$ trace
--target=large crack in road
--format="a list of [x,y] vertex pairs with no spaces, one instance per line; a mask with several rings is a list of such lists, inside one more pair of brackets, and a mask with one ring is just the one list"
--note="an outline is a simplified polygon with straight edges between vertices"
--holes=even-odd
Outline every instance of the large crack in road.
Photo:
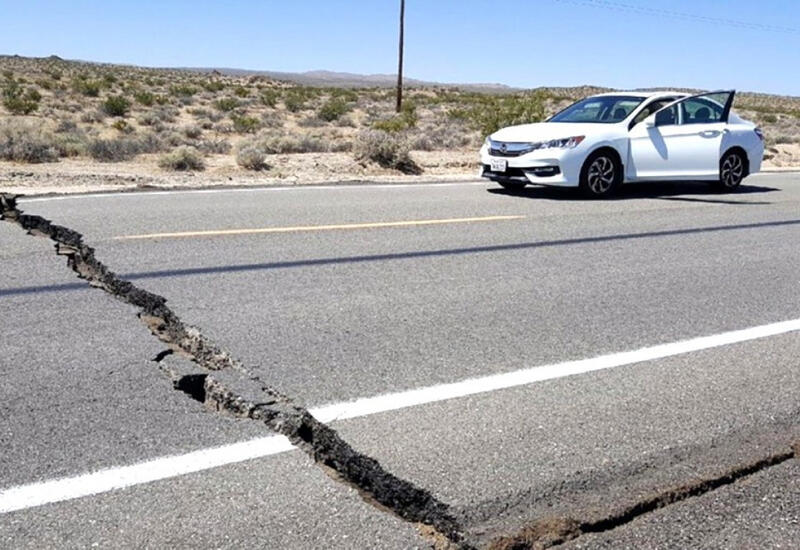
[[[387,471],[377,460],[357,451],[332,428],[313,417],[309,411],[256,376],[241,362],[203,335],[199,329],[185,324],[166,304],[166,298],[142,289],[116,275],[96,258],[94,249],[85,244],[81,234],[38,216],[24,214],[17,206],[17,196],[0,193],[0,219],[19,226],[31,235],[50,239],[54,242],[57,254],[66,256],[68,266],[89,284],[138,309],[137,316],[167,348],[154,359],[161,370],[171,378],[174,388],[203,403],[211,410],[261,422],[273,431],[285,436],[333,478],[356,490],[367,503],[418,526],[422,534],[438,548],[474,548],[482,545],[497,550],[547,548],[593,533],[609,531],[662,508],[702,495],[789,460],[800,457],[800,442],[717,473],[693,479],[653,493],[638,495],[631,501],[616,507],[610,506],[600,515],[581,513],[539,519],[510,534],[487,540],[479,534],[470,533],[462,515],[424,489]],[[174,352],[202,368],[203,372],[192,372],[163,360]]]
[[[183,356],[205,370],[203,376],[170,372],[176,389],[201,398],[218,411],[262,422],[272,430],[287,437],[294,445],[306,453],[332,477],[357,490],[364,500],[407,521],[424,526],[420,531],[440,546],[472,547],[464,540],[463,529],[450,512],[450,507],[425,490],[388,472],[376,460],[357,451],[331,428],[315,419],[307,409],[296,404],[290,398],[264,383],[239,361],[205,337],[199,329],[186,325],[166,304],[166,298],[142,289],[120,278],[96,258],[94,249],[85,244],[81,233],[52,223],[43,217],[25,214],[17,208],[16,195],[0,194],[0,219],[17,225],[32,235],[47,238],[55,242],[56,253],[66,256],[68,265],[80,278],[120,300],[138,308],[137,315],[156,338],[165,344],[169,351]],[[168,353],[162,353],[155,359],[160,362]],[[197,387],[202,381],[202,391]]]

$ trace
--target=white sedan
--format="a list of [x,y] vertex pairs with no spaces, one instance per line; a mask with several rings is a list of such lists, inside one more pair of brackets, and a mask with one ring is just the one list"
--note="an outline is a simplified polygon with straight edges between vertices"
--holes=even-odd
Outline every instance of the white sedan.
[[503,128],[489,136],[480,151],[482,176],[510,189],[520,189],[529,184],[581,188],[591,196],[606,196],[622,183],[661,180],[703,180],[725,191],[737,188],[745,177],[760,170],[764,147],[762,131],[752,123],[744,120],[731,111],[735,91],[720,91],[691,95],[668,92],[614,92],[589,97],[571,105],[544,122]]

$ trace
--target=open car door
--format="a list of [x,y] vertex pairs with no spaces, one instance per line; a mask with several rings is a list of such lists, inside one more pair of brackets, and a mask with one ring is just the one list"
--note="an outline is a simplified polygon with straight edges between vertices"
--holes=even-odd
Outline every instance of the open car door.
[[629,133],[630,142],[628,165],[629,179],[644,180],[653,178],[680,179],[712,179],[718,177],[721,148],[727,131],[727,124],[735,90],[708,92],[684,98],[666,106],[632,128]]

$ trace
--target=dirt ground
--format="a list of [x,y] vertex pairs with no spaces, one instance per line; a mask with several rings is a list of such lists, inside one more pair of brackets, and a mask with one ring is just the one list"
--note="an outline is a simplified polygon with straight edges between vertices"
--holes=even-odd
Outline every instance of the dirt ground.
[[[244,170],[237,166],[232,155],[212,155],[206,159],[206,169],[201,172],[168,172],[158,167],[158,155],[142,155],[129,162],[103,163],[84,158],[64,159],[57,163],[27,164],[0,161],[0,191],[28,195],[57,194],[150,189],[186,189],[233,186],[297,185],[365,181],[396,183],[463,180],[477,178],[477,153],[473,151],[423,152],[412,152],[412,158],[423,168],[423,174],[416,176],[404,175],[395,170],[381,168],[375,164],[362,164],[355,161],[351,153],[312,153],[273,155],[269,160],[269,169],[257,172]],[[769,171],[800,170],[800,144],[780,144],[767,149],[762,170]]]

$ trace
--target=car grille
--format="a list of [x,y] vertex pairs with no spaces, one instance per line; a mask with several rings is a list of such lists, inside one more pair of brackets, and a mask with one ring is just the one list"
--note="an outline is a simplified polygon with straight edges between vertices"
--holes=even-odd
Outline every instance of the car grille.
[[489,153],[491,156],[502,157],[518,157],[531,151],[531,143],[505,142],[492,141],[489,149]]

